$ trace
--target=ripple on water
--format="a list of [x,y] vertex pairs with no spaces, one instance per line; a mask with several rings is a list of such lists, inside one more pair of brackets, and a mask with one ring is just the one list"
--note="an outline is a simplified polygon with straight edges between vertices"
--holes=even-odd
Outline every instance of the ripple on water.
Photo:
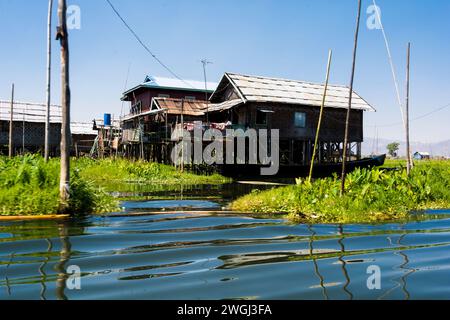
[[167,210],[174,209],[219,209],[222,207],[217,203],[209,201],[191,200],[161,200],[159,201],[150,201],[132,202],[128,201],[123,203],[123,207],[127,210],[152,209],[159,210],[163,209]]
[[[258,219],[254,217],[222,215],[218,214],[196,215],[187,213],[153,214],[146,216],[125,216],[95,217],[58,222],[13,222],[0,224],[0,299],[261,299],[450,299],[450,279],[447,275],[450,267],[450,219],[441,214],[439,219],[434,219],[437,213],[432,211],[428,220],[398,224],[370,225],[313,225],[295,224],[279,219]],[[217,203],[205,201],[152,201],[125,203],[127,210],[144,210],[189,208],[200,209],[220,208]],[[64,271],[70,265],[78,265],[82,272],[82,291],[70,291],[62,285],[67,277]],[[372,265],[381,269],[382,290],[367,289],[368,269]]]

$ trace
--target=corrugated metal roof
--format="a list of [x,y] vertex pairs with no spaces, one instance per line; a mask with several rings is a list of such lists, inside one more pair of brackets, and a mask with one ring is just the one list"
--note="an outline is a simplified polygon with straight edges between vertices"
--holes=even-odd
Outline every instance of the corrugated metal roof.
[[71,125],[71,134],[76,135],[97,135],[99,131],[93,130],[93,123],[91,122],[72,122]]
[[427,156],[425,157],[430,156],[432,155],[428,152],[417,152],[414,154],[422,156]]
[[165,110],[155,109],[157,110],[151,110],[136,114],[130,114],[125,116],[121,118],[121,121],[124,122],[132,120],[137,118],[140,117],[157,114],[161,113]]
[[[222,81],[229,80],[238,91],[244,101],[259,102],[268,102],[321,106],[324,89],[324,84],[316,84],[302,81],[244,75],[232,73],[226,73]],[[348,108],[349,88],[344,86],[333,85],[329,85],[327,95],[325,106],[331,108]],[[367,111],[374,111],[376,110],[356,93],[354,91],[353,96],[352,108]]]
[[[189,100],[184,100],[183,115],[200,116],[198,117],[205,115],[207,111],[212,112],[222,111],[230,109],[238,105],[244,103],[238,99],[236,100],[232,100],[217,104],[207,103],[206,101],[194,100],[193,101]],[[166,112],[173,115],[181,115],[182,111],[182,99],[164,98],[154,98],[152,104],[152,110],[147,111],[139,114],[133,114],[123,117],[120,121],[128,121],[136,118],[145,116],[149,115],[153,115]]]
[[[18,102],[14,102],[13,111],[13,121],[22,122],[22,121],[36,123],[45,123],[46,117],[46,105],[42,104],[21,102],[17,101]],[[10,121],[10,101],[0,101],[0,121]],[[60,106],[52,105],[50,109],[50,123],[62,123],[62,114]]]
[[210,113],[211,112],[223,111],[228,110],[239,105],[243,103],[243,101],[239,99],[235,99],[233,100],[225,101],[225,102],[217,104],[210,104],[208,109]]
[[[178,79],[169,78],[154,76],[147,76],[143,83],[140,84],[131,89],[127,90],[124,94],[124,96],[133,91],[140,88],[149,88],[172,89],[176,89],[190,91],[205,91],[205,81],[187,80],[182,81]],[[218,83],[213,82],[207,82],[207,87],[208,91],[212,92],[218,87]]]
[[163,109],[169,114],[181,115],[182,112],[184,115],[199,116],[203,116],[205,113],[208,104],[204,101],[193,100],[195,101],[185,100],[182,108],[182,99],[159,98],[155,98],[154,102],[159,109]]
[[[46,119],[46,105],[44,104],[32,103],[15,101],[13,108],[13,121],[17,122],[40,123],[45,123]],[[71,133],[77,135],[97,135],[97,131],[93,130],[93,122],[71,122]],[[62,106],[52,105],[50,109],[50,122],[54,124],[58,124],[62,123]],[[10,101],[0,100],[0,121],[10,121]],[[97,120],[97,125],[102,125],[104,120]],[[115,121],[115,125],[117,125],[118,121]]]
[[[191,88],[199,90],[205,90],[205,82],[203,81],[188,80],[182,81],[178,79],[169,78],[154,76],[149,76],[147,81],[142,84],[155,86],[159,87],[182,88],[190,89]],[[207,88],[212,91],[216,89],[218,83],[212,82],[207,82]]]

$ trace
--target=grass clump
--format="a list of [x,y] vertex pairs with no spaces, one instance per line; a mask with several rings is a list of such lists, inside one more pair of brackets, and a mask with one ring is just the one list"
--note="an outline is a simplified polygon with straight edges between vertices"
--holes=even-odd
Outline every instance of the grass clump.
[[[166,165],[138,161],[134,162],[122,159],[115,159],[96,160],[85,158],[71,160],[71,194],[68,211],[73,214],[80,213],[98,213],[111,212],[119,210],[119,201],[107,192],[114,192],[119,183],[123,192],[135,187],[137,183],[144,185],[165,185],[169,187],[183,185],[208,184],[222,184],[230,181],[219,174],[205,175],[198,175],[187,172],[182,173],[170,166]],[[0,157],[0,215],[42,215],[59,213],[59,185],[60,159],[52,159],[46,163],[40,155],[28,155],[10,159],[6,157]]]
[[[59,180],[60,168],[59,159],[53,159],[46,163],[42,157],[35,155],[29,155],[22,157],[18,157],[10,159],[5,157],[0,157],[0,215],[42,215],[59,213]],[[69,211],[74,214],[79,213],[99,213],[113,211],[118,209],[118,202],[101,188],[95,186],[94,183],[80,176],[79,170],[74,169],[71,173],[71,195],[69,205]]]
[[297,185],[253,193],[236,200],[232,205],[232,210],[259,213],[279,213],[288,214],[290,218],[323,223],[362,223],[402,219],[407,218],[411,211],[429,209],[450,208],[450,162],[445,162],[419,164],[408,177],[405,170],[389,171],[381,168],[373,169],[359,169],[348,175],[346,182],[346,194],[340,197],[340,180],[336,177],[317,180],[311,183],[300,178]]
[[116,182],[141,183],[168,185],[182,184],[184,185],[207,184],[221,184],[230,182],[230,180],[218,174],[204,175],[199,175],[188,172],[181,172],[172,166],[156,163],[152,163],[141,161],[131,161],[123,159],[112,159],[96,160],[84,158],[76,161],[76,167],[80,170],[80,174],[84,177],[100,183],[112,183]]

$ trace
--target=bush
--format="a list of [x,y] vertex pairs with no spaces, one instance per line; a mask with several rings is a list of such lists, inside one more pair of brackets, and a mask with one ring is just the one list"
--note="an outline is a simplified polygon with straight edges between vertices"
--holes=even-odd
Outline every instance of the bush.
[[340,197],[340,180],[336,177],[317,180],[311,183],[303,179],[299,179],[297,185],[249,195],[235,201],[231,206],[235,210],[262,213],[285,213],[296,219],[303,219],[321,222],[368,222],[406,218],[410,211],[425,209],[446,208],[450,207],[450,162],[445,162],[438,164],[421,165],[415,168],[409,177],[405,170],[389,171],[382,169],[361,169],[349,174],[346,180],[346,194]]
[[131,161],[123,159],[106,159],[102,160],[80,159],[75,162],[75,165],[80,171],[81,176],[97,182],[112,182],[116,181],[125,182],[151,183],[166,184],[184,184],[188,185],[199,184],[219,184],[229,182],[229,179],[217,174],[203,175],[198,175],[187,171],[183,173],[171,166],[157,163],[153,163],[141,161]]
[[[59,160],[54,159],[46,163],[42,157],[34,155],[29,155],[11,159],[4,157],[0,157],[0,215],[35,215],[54,214],[58,212],[59,208],[59,173],[60,171]],[[81,177],[77,170],[71,171],[71,195],[69,205],[69,209],[71,213],[96,213],[109,211],[118,209],[118,205],[117,201],[103,190],[94,186],[93,183]]]

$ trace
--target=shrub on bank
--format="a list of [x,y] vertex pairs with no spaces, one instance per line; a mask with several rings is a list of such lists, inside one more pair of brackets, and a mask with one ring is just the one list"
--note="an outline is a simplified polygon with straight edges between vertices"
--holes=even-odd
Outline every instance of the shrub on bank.
[[[134,182],[146,184],[184,185],[205,184],[219,184],[229,182],[227,178],[217,174],[207,175],[198,175],[187,172],[182,173],[171,166],[140,161],[131,161],[123,159],[112,159],[96,160],[85,158],[73,160],[71,164],[71,194],[69,206],[69,213],[95,213],[112,212],[118,210],[118,201],[104,190],[114,191],[110,185],[119,183],[125,186],[127,182]],[[60,159],[52,159],[46,163],[40,155],[28,155],[23,157],[17,157],[10,159],[6,157],[0,157],[0,215],[35,215],[56,214],[59,209],[59,185]]]
[[[58,212],[59,208],[59,176],[60,172],[59,159],[53,159],[46,163],[42,157],[33,155],[10,159],[5,157],[0,157],[0,215],[37,215],[54,214]],[[69,209],[71,213],[98,213],[118,210],[118,203],[115,199],[100,188],[94,186],[92,182],[80,176],[77,169],[71,171],[71,195],[69,205]]]
[[85,158],[76,161],[76,167],[79,169],[82,176],[96,181],[123,182],[153,183],[164,184],[184,184],[188,185],[197,184],[220,184],[230,182],[230,180],[218,174],[202,175],[194,174],[186,170],[186,172],[181,172],[172,166],[157,163],[153,163],[141,161],[132,161],[124,159],[113,159],[95,160]]
[[341,197],[340,192],[341,182],[337,177],[317,180],[311,183],[303,179],[299,179],[297,185],[260,192],[255,192],[239,199],[232,204],[232,210],[260,213],[284,213],[295,219],[302,219],[316,222],[335,223],[362,222],[371,222],[406,218],[411,211],[426,209],[450,208],[450,162],[442,162],[438,164],[433,163],[416,167],[408,177],[405,170],[389,171],[382,169],[367,169],[357,170],[348,175],[346,182],[346,194]]

